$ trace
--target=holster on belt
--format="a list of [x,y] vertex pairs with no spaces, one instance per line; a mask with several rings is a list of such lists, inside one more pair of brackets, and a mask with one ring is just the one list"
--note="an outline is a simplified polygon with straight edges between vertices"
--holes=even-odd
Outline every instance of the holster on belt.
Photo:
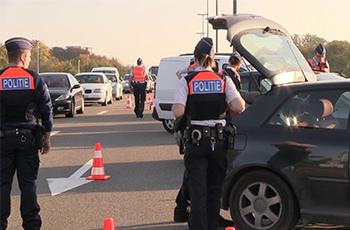
[[227,139],[228,147],[229,150],[233,150],[234,148],[235,141],[234,140],[236,132],[236,127],[230,123],[226,123],[228,124],[224,127],[224,133]]
[[45,132],[45,128],[41,125],[37,124],[39,125],[36,125],[36,127],[33,131],[33,146],[37,149],[42,149],[43,145],[44,138]]

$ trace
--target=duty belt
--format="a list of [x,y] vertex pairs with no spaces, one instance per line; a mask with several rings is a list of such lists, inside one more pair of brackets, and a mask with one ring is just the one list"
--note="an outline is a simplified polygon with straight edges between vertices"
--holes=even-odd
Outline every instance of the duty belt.
[[193,125],[189,128],[185,130],[185,138],[187,142],[191,142],[192,144],[199,145],[199,141],[203,139],[206,139],[211,141],[212,145],[212,150],[214,150],[215,145],[216,141],[220,141],[224,140],[224,127],[220,124],[219,124],[214,127],[201,126]]
[[0,137],[10,136],[17,135],[27,135],[32,134],[32,130],[31,129],[27,129],[17,128],[16,129],[12,129],[0,130]]

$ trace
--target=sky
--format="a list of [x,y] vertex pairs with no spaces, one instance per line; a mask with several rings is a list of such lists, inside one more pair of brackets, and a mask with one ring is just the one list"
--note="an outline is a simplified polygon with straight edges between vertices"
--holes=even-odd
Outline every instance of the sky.
[[[133,65],[140,56],[144,60],[145,66],[158,65],[161,58],[171,56],[176,56],[182,53],[191,53],[199,39],[202,31],[202,17],[197,14],[207,13],[207,1],[209,5],[209,16],[214,16],[216,12],[216,0],[5,0],[0,0],[0,20],[1,24],[0,43],[13,36],[22,36],[35,40],[40,40],[50,47],[80,46],[91,48],[92,52],[97,54],[117,58],[123,65]],[[292,34],[314,34],[324,38],[329,41],[336,40],[345,40],[350,41],[350,31],[348,23],[350,22],[350,0],[245,0],[237,0],[237,12],[257,14],[273,20],[284,26]],[[233,0],[218,0],[218,14],[233,14]],[[220,31],[218,40],[219,46],[219,52],[229,52],[230,48],[224,31]],[[209,27],[209,36],[215,38],[215,32]],[[207,32],[206,20],[203,31]]]

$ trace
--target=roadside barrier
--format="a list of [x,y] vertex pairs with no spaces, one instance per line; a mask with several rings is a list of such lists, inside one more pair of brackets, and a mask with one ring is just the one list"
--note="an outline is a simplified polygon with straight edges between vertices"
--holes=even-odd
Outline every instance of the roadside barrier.
[[105,218],[104,221],[104,226],[103,230],[115,230],[116,228],[113,218]]
[[91,171],[91,175],[85,179],[89,180],[107,180],[111,177],[105,175],[103,159],[102,154],[101,145],[100,143],[96,143],[95,146],[95,150],[93,160],[93,165]]

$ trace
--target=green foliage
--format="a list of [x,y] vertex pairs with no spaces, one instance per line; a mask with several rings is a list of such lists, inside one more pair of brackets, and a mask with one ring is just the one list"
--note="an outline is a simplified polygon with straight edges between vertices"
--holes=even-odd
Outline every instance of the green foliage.
[[326,40],[315,35],[305,34],[307,35],[292,35],[292,39],[302,53],[306,59],[313,57],[315,47],[319,44],[324,44],[326,48],[327,52],[327,59],[330,65],[331,72],[335,72],[345,77],[350,77],[350,43],[347,41],[337,41],[327,42]]
[[[90,52],[88,48],[84,48],[76,46],[70,46],[65,48],[57,47],[50,48],[40,41],[35,40],[32,41],[33,45],[32,54],[32,60],[30,64],[29,69],[37,71],[38,60],[39,60],[40,72],[71,72],[74,76],[78,71],[78,62],[80,62],[80,72],[89,72],[95,67],[105,66],[110,67],[117,67],[119,71],[121,76],[122,76],[126,73],[130,72],[131,66],[124,66],[118,62],[118,60],[114,58],[107,58],[106,56],[102,56],[96,55]],[[0,70],[8,65],[7,54],[6,50],[3,45],[0,49]],[[38,51],[39,53],[39,59],[38,56]]]

